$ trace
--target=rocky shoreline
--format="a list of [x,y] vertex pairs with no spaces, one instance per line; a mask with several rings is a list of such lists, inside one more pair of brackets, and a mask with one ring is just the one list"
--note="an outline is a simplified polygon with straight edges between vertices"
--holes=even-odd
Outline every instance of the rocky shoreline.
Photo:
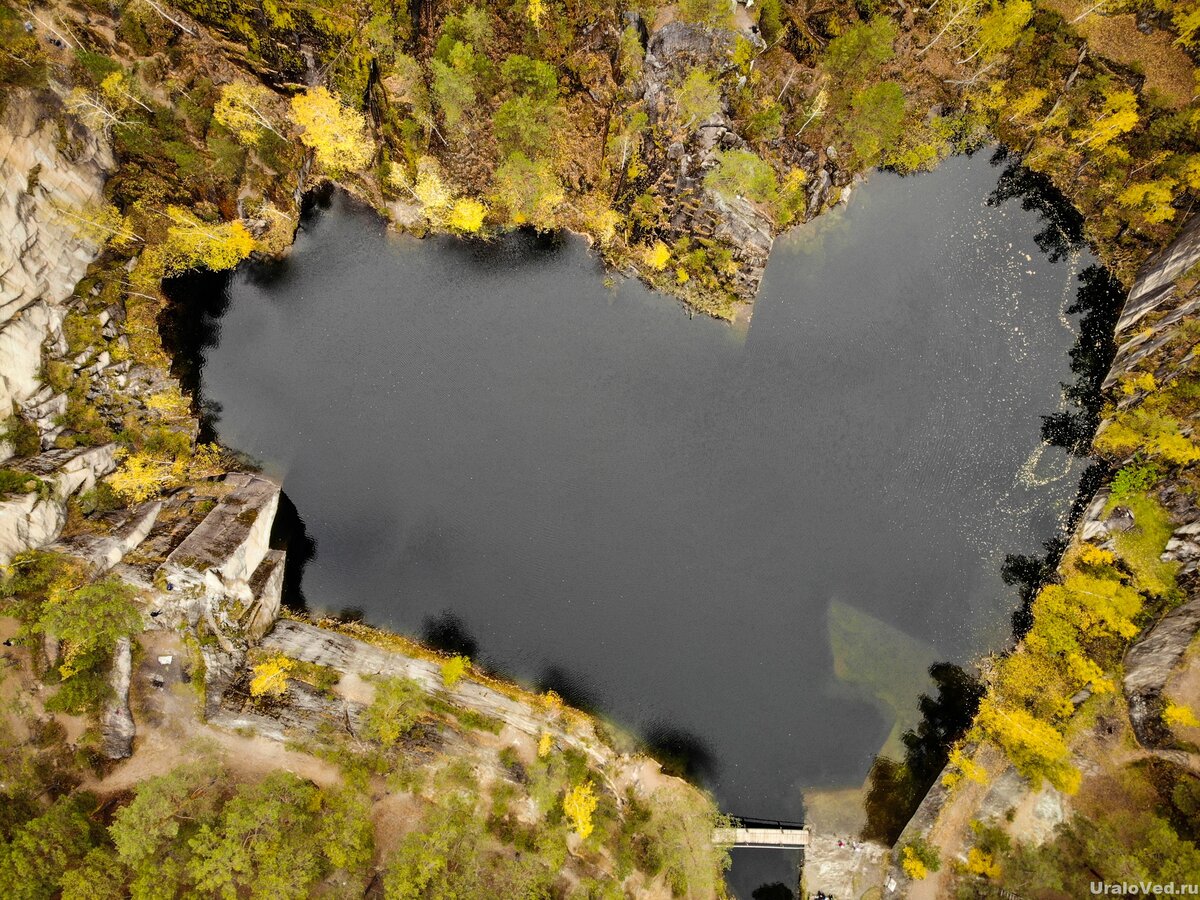
[[[1164,690],[1200,631],[1200,506],[1187,484],[1167,481],[1154,494],[1170,513],[1172,534],[1160,559],[1180,563],[1178,578],[1186,599],[1163,616],[1152,622],[1132,641],[1124,657],[1121,683],[1128,718],[1139,747],[1200,774],[1200,756],[1178,748],[1178,742],[1163,725]],[[948,764],[900,834],[896,847],[920,840],[952,852],[951,862],[966,866],[968,851],[977,841],[971,822],[1000,823],[1014,810],[1025,810],[1026,821],[1017,823],[1026,838],[1044,841],[1070,813],[1070,796],[1048,785],[1033,787],[995,748],[985,744],[965,748],[964,753],[988,778],[987,783],[960,783],[960,768]],[[1200,291],[1183,276],[1200,262],[1200,218],[1193,218],[1172,244],[1147,262],[1129,292],[1116,330],[1117,355],[1104,381],[1104,391],[1113,401],[1110,416],[1101,421],[1097,436],[1113,425],[1112,414],[1143,400],[1145,392],[1113,390],[1178,335],[1180,328],[1200,305]],[[1072,545],[1088,542],[1112,552],[1115,537],[1139,526],[1132,512],[1124,506],[1112,507],[1107,485],[1093,495],[1069,538]],[[932,887],[910,880],[895,853],[884,880],[885,896],[934,895]],[[1158,385],[1168,384],[1186,371],[1194,352],[1178,363],[1157,366],[1153,374]],[[1075,763],[1087,772],[1096,768],[1086,758],[1077,757]],[[1077,708],[1092,695],[1086,689],[1072,700]]]

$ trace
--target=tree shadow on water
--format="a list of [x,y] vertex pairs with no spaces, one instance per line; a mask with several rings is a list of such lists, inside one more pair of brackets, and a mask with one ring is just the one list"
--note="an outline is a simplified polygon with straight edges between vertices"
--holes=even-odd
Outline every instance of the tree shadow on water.
[[1044,228],[1035,234],[1034,241],[1051,262],[1059,262],[1068,257],[1072,251],[1081,248],[1084,240],[1083,217],[1066,199],[1049,178],[1024,166],[1019,155],[1001,147],[993,155],[990,161],[993,166],[1004,165],[997,184],[987,199],[988,206],[997,207],[1010,200],[1019,199],[1022,209],[1038,212]]
[[795,900],[795,893],[782,882],[776,882],[772,883],[765,883],[754,889],[751,894],[752,900]]
[[646,751],[661,764],[664,772],[680,777],[694,783],[713,783],[719,771],[718,762],[706,742],[698,736],[686,730],[664,722],[659,722],[651,725],[645,732],[642,738]]
[[1115,328],[1124,304],[1125,292],[1119,281],[1101,266],[1091,265],[1078,275],[1080,283],[1075,300],[1065,311],[1070,315],[1079,315],[1079,333],[1075,344],[1069,352],[1071,372],[1076,376],[1074,383],[1063,384],[1064,397],[1075,408],[1043,417],[1042,436],[1046,442],[1079,455],[1087,454],[1099,422],[1103,401],[1101,389],[1116,354]]
[[487,240],[477,239],[443,238],[439,249],[453,256],[459,265],[491,273],[498,268],[509,270],[542,263],[563,253],[569,246],[569,238],[566,234],[554,231],[540,232],[531,228],[520,228]]
[[958,665],[942,661],[931,666],[929,672],[937,688],[936,696],[922,695],[918,703],[922,718],[917,727],[904,732],[905,760],[899,761],[880,756],[876,758],[869,776],[869,787],[865,803],[867,822],[861,834],[863,839],[893,844],[928,790],[932,786],[948,760],[950,747],[967,731],[978,709],[984,690],[980,680]]
[[162,281],[162,290],[168,301],[157,321],[161,341],[171,360],[171,374],[178,380],[183,391],[193,398],[194,407],[201,420],[201,441],[215,440],[215,428],[220,410],[219,404],[206,402],[202,390],[202,375],[207,351],[217,346],[220,338],[220,320],[229,309],[231,273],[202,270]]
[[555,665],[549,665],[543,669],[536,681],[537,689],[542,692],[553,691],[559,695],[567,705],[591,714],[598,714],[602,707],[597,691],[587,684],[583,676]]
[[478,659],[479,647],[477,641],[469,631],[464,620],[456,613],[447,609],[435,615],[425,617],[422,627],[422,642],[434,648],[450,654],[465,656],[474,661]]

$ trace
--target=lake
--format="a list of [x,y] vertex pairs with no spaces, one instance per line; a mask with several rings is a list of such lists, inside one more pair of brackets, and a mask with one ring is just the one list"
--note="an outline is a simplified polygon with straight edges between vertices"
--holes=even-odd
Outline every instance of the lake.
[[[176,327],[175,350],[198,383],[217,435],[279,477],[314,550],[289,590],[313,611],[360,610],[366,621],[466,650],[494,669],[588,706],[648,739],[712,788],[727,811],[755,817],[804,818],[806,794],[861,786],[875,754],[911,724],[933,660],[964,661],[1008,642],[1016,594],[999,576],[1006,553],[1035,553],[1058,529],[1076,493],[1082,464],[1041,440],[1042,417],[1062,412],[1077,321],[1067,314],[1090,256],[1068,245],[1029,196],[1002,201],[993,196],[1005,169],[983,153],[949,160],[931,174],[905,178],[877,172],[839,209],[778,239],[748,330],[688,315],[676,301],[604,271],[581,239],[520,233],[486,243],[389,235],[377,215],[337,192],[312,207],[286,263],[240,269],[232,279],[198,279],[178,291],[187,321]],[[788,877],[783,853],[742,860],[733,880],[745,896],[758,880]]]

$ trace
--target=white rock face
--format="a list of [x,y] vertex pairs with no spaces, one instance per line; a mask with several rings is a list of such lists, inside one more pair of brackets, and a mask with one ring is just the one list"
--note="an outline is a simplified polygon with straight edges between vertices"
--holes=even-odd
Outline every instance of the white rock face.
[[90,490],[98,479],[115,469],[116,444],[70,451],[50,451],[26,461],[22,467],[51,485],[50,495],[44,498],[37,492],[15,496],[0,502],[0,565],[7,564],[17,553],[46,546],[57,538],[66,520],[66,499],[79,490]]
[[[61,345],[62,304],[71,294],[99,248],[97,241],[80,226],[100,202],[105,176],[113,166],[111,150],[100,136],[77,128],[63,141],[52,97],[15,92],[0,115],[0,420],[9,416],[15,403],[22,403],[38,390],[43,343],[48,340]],[[72,148],[69,157],[59,146]]]
[[203,521],[169,556],[162,567],[162,572],[177,590],[214,588],[221,594],[248,604],[254,599],[250,584],[254,574],[268,553],[270,533],[279,500],[280,486],[271,480],[258,476],[238,473],[227,476],[224,483],[232,489]]
[[65,522],[65,506],[50,500],[40,500],[35,492],[0,502],[0,565],[5,565],[17,554],[27,549],[36,548],[52,541],[60,532]]

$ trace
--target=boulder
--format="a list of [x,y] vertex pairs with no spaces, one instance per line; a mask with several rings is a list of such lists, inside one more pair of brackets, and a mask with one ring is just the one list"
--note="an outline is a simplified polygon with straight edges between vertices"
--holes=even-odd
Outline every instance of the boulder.
[[135,727],[129,703],[129,691],[132,668],[131,639],[123,636],[117,642],[110,679],[114,696],[101,715],[102,752],[107,759],[122,759],[131,756]]

